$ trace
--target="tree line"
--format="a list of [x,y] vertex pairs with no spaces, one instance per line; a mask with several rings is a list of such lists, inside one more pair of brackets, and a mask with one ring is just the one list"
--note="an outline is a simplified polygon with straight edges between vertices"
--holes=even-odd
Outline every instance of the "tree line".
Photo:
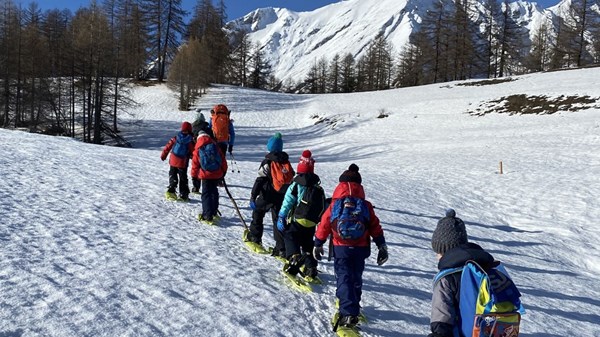
[[182,9],[181,0],[117,0],[91,1],[90,5],[75,11],[54,9],[42,12],[36,2],[32,2],[25,8],[19,6],[12,0],[0,0],[0,114],[0,126],[54,134],[67,135],[87,142],[100,143],[110,142],[120,145],[129,145],[119,134],[118,116],[123,113],[133,104],[130,93],[131,83],[152,77],[160,81],[165,81],[168,67],[179,47],[181,37],[186,31],[184,16],[188,14]]

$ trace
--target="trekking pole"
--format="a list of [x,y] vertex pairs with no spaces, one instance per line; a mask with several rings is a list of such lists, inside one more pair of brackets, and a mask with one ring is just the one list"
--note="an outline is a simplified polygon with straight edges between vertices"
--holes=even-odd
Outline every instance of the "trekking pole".
[[[234,155],[231,153],[230,152],[230,156],[232,160],[232,162],[235,166],[237,170],[237,173],[240,173],[240,170],[236,160],[235,159]],[[233,169],[233,164],[232,167],[232,172],[234,172]]]
[[230,192],[224,179],[223,180],[223,185],[225,190],[233,205],[235,210],[239,217],[244,228],[247,230],[249,229],[238,207],[236,202],[232,196],[232,195]]

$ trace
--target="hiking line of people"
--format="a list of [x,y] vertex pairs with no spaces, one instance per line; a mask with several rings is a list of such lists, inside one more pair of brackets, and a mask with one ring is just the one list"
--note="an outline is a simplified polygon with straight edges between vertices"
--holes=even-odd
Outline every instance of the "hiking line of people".
[[[383,265],[389,258],[384,232],[372,205],[366,198],[358,165],[352,163],[340,176],[331,198],[326,198],[319,176],[315,172],[315,160],[310,150],[303,150],[295,172],[284,149],[282,134],[278,132],[268,139],[266,146],[268,152],[260,163],[250,196],[249,205],[252,211],[251,225],[243,231],[243,241],[255,252],[264,254],[268,253],[284,262],[283,272],[289,275],[301,277],[309,283],[322,283],[318,276],[318,264],[324,253],[324,244],[329,240],[336,282],[336,311],[331,322],[334,331],[341,335],[348,332],[358,334],[358,323],[365,317],[361,310],[362,280],[366,260],[371,254],[371,239],[378,248],[377,265]],[[519,334],[520,316],[524,311],[520,301],[521,295],[502,265],[478,245],[468,241],[465,224],[450,208],[444,217],[439,220],[432,236],[431,246],[439,261],[433,288],[430,337],[466,337],[470,336],[515,337]],[[194,123],[183,122],[179,133],[166,144],[161,154],[162,161],[170,154],[169,186],[166,195],[167,199],[189,201],[187,167],[191,158],[192,192],[197,193],[201,190],[202,211],[197,220],[213,226],[220,220],[218,187],[223,185],[228,168],[225,153],[232,155],[235,133],[229,110],[224,104],[218,104],[211,111],[211,119],[207,122],[200,111]],[[264,217],[270,211],[275,246],[271,250],[263,247]],[[179,185],[179,200],[175,192]],[[242,223],[246,226],[238,210]]]

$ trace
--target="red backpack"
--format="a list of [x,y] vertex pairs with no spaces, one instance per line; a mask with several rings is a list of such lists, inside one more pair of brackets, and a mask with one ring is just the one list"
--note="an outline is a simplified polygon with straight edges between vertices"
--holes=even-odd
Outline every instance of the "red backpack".
[[229,141],[229,129],[230,117],[229,119],[230,112],[226,106],[222,104],[220,104],[213,107],[211,111],[212,126],[212,130],[215,138],[218,143],[227,142]]
[[270,169],[272,184],[276,192],[285,193],[286,188],[292,181],[294,177],[295,173],[289,161],[279,162],[272,161],[270,165]]

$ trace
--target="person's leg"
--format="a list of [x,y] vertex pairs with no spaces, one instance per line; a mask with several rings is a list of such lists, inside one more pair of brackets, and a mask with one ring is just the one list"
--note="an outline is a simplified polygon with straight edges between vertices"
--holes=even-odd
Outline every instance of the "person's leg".
[[201,197],[202,205],[202,218],[208,220],[212,220],[212,213],[211,209],[212,203],[212,198],[211,193],[213,193],[214,184],[212,180],[204,179],[206,180],[202,180],[202,193]]
[[210,190],[210,202],[211,216],[213,217],[217,215],[219,204],[219,195],[218,186],[219,180],[210,180],[211,185]]
[[179,189],[180,197],[183,199],[188,199],[190,191],[189,190],[187,172],[187,167],[185,168],[179,168],[178,170],[179,182]]
[[362,287],[363,283],[362,276],[364,271],[365,265],[365,258],[356,256],[356,258],[352,260],[352,285],[351,289],[353,292],[352,297],[351,295],[352,302],[348,310],[352,316],[358,316],[360,313],[360,304],[362,293]]
[[252,220],[250,225],[249,230],[248,240],[257,243],[262,243],[262,238],[264,229],[264,225],[263,223],[266,212],[268,210],[267,205],[262,197],[259,196],[255,202],[255,208],[252,213]]
[[281,232],[277,228],[278,208],[277,210],[273,207],[271,207],[271,213],[273,225],[273,236],[275,241],[275,245],[272,255],[277,256],[286,257],[286,251],[284,238]]
[[[308,227],[299,226],[301,227],[297,234],[299,238],[298,240],[300,244],[303,254],[306,255],[304,263],[305,267],[305,275],[312,277],[317,277],[317,270],[318,262],[314,257],[312,253],[314,246],[314,241],[315,227],[306,228]],[[286,246],[287,248],[287,241]]]
[[339,301],[339,309],[340,317],[347,316],[357,316],[358,312],[353,312],[353,307],[355,292],[352,288],[354,286],[352,270],[352,262],[350,258],[335,258],[334,263],[334,267],[337,287],[336,290],[336,296]]
[[200,193],[201,182],[202,181],[196,178],[192,178],[192,193]]
[[295,223],[291,223],[288,227],[282,234],[284,240],[285,250],[285,258],[289,260],[294,255],[301,255],[300,244],[298,238],[298,227],[299,225]]
[[175,166],[170,166],[169,173],[169,179],[168,192],[171,193],[175,193],[178,182],[178,168],[174,167]]

